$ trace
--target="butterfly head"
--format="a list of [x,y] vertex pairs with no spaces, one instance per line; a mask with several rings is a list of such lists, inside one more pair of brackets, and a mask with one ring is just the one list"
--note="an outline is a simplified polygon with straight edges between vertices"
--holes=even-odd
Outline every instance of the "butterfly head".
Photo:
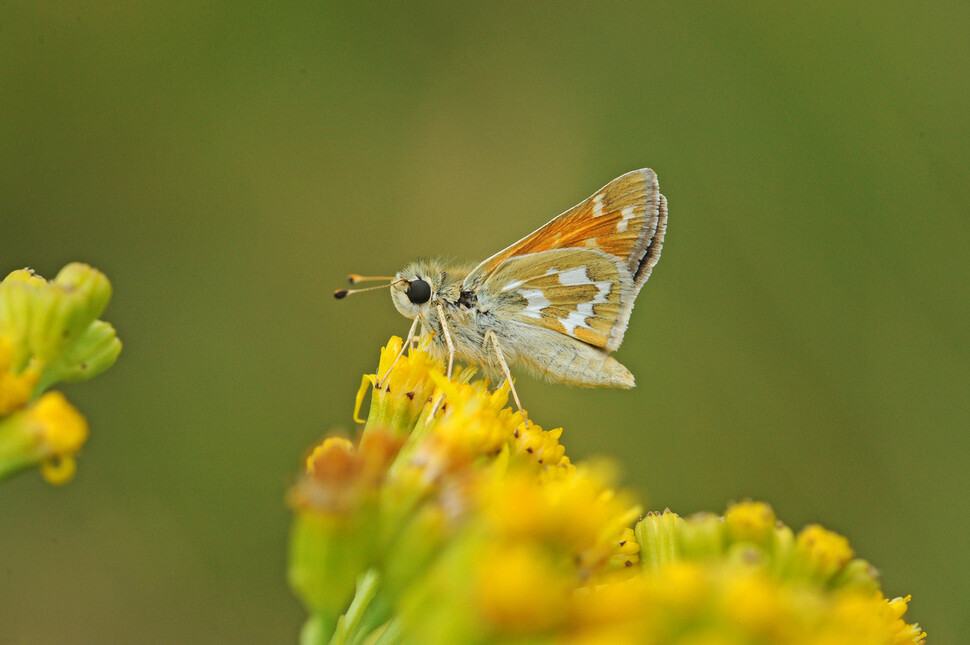
[[427,314],[428,310],[433,306],[439,291],[442,274],[440,270],[426,262],[420,261],[410,265],[398,273],[391,289],[392,302],[401,314],[411,319]]

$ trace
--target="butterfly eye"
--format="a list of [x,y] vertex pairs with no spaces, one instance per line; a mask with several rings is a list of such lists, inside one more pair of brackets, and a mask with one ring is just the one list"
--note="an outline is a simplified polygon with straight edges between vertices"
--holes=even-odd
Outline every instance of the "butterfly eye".
[[406,295],[412,304],[422,304],[428,302],[431,296],[431,288],[428,282],[421,279],[416,279],[408,283]]

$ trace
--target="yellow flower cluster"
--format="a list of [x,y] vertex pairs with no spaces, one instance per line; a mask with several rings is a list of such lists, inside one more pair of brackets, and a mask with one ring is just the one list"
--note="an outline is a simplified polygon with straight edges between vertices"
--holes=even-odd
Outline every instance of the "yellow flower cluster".
[[358,441],[330,437],[314,449],[289,497],[294,513],[289,572],[291,585],[311,614],[302,634],[302,643],[415,643],[718,644],[895,644],[923,642],[924,633],[902,620],[908,599],[884,600],[871,567],[854,556],[844,538],[813,525],[796,534],[779,522],[767,504],[747,502],[732,506],[723,516],[706,515],[683,519],[668,511],[644,516],[630,494],[616,489],[607,464],[571,464],[560,441],[561,429],[546,431],[508,408],[508,385],[492,390],[466,366],[449,381],[425,350],[428,339],[402,353],[402,340],[394,337],[382,351],[377,374],[364,376],[354,417],[371,391],[370,411]]
[[846,538],[813,524],[796,533],[778,521],[768,504],[748,501],[731,506],[723,516],[703,515],[683,519],[668,511],[647,514],[635,527],[644,561],[643,573],[635,581],[640,599],[639,638],[633,642],[658,644],[705,643],[803,645],[896,645],[924,643],[925,635],[918,626],[901,620],[910,597],[886,600],[880,592],[875,570],[864,560],[854,559]]
[[13,271],[0,284],[0,479],[31,466],[40,465],[42,475],[52,484],[68,482],[76,470],[75,455],[88,437],[87,421],[59,392],[44,392],[56,382],[74,382],[89,379],[112,366],[122,347],[111,325],[97,319],[110,299],[111,285],[103,274],[84,264],[74,263],[65,266],[50,283],[28,269]]

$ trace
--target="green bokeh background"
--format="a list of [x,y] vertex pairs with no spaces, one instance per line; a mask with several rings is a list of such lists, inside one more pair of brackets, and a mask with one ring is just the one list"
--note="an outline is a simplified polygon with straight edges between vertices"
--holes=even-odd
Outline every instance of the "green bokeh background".
[[968,548],[970,471],[970,278],[970,151],[970,3],[529,4],[525,5],[157,2],[57,3],[5,3],[0,18],[0,272],[28,265],[50,278],[68,260],[85,260],[109,274],[116,292],[106,315],[126,345],[117,366],[91,383],[63,388],[93,425],[75,482],[54,490],[32,472],[2,485],[0,497],[0,643],[293,643],[304,613],[285,587],[286,491],[308,446],[334,427],[352,431],[353,393],[387,337],[408,330],[384,293],[336,303],[329,295],[348,272],[390,273],[414,257],[440,254],[474,262],[509,244],[627,170],[648,165],[657,171],[671,211],[663,258],[642,293],[619,357],[639,378],[635,391],[579,390],[520,377],[519,390],[534,419],[546,427],[565,425],[564,441],[571,456],[613,455],[649,507],[688,514],[749,496],[769,501],[793,527],[816,521],[849,536],[858,553],[881,568],[887,595],[914,594],[910,615],[939,643],[965,642],[970,633]]

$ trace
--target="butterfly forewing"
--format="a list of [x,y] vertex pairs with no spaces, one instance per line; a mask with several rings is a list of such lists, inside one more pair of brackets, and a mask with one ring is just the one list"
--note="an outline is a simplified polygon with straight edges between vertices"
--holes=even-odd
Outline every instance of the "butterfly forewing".
[[659,256],[666,223],[666,200],[660,195],[655,173],[649,168],[626,173],[528,236],[478,265],[465,279],[462,289],[498,295],[509,312],[518,320],[552,329],[609,352],[615,350],[622,341],[636,295]]
[[482,279],[509,258],[557,248],[589,248],[601,251],[621,260],[632,275],[636,275],[646,252],[658,235],[658,227],[664,223],[666,209],[661,209],[661,197],[655,173],[648,168],[627,173],[614,180],[588,198],[513,245],[485,260],[471,274],[466,282]]

